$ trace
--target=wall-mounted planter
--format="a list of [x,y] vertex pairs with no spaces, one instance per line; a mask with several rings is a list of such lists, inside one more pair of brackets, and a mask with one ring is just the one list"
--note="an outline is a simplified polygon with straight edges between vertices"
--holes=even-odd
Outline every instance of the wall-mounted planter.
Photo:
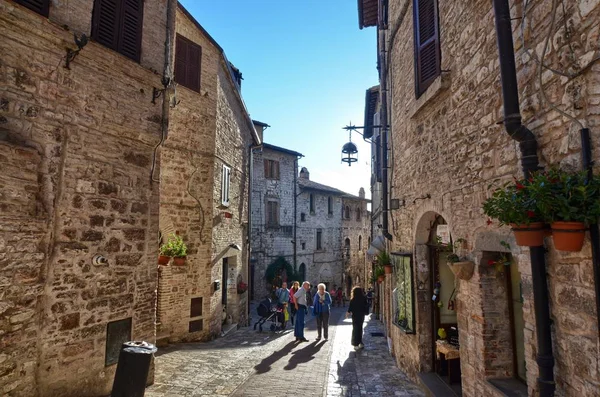
[[159,255],[158,260],[158,264],[161,265],[168,265],[169,261],[170,261],[170,257],[168,256],[163,255]]
[[384,265],[384,268],[385,274],[391,274],[393,269],[392,265],[390,264],[386,264],[388,265]]
[[586,229],[584,223],[580,222],[552,222],[551,227],[555,249],[562,251],[567,251],[576,252],[582,249],[585,237],[585,231]]
[[183,266],[187,263],[186,262],[187,257],[174,257],[173,260],[173,265],[176,266]]
[[517,245],[522,246],[526,246],[530,247],[537,246],[542,246],[544,242],[544,238],[547,230],[542,222],[536,222],[528,225],[521,225],[511,224],[511,227],[514,233]]
[[455,277],[462,280],[468,280],[472,277],[474,270],[475,266],[473,262],[469,261],[463,261],[459,262],[447,262],[447,264],[450,268]]
[[377,281],[380,285],[385,279],[385,276],[381,275],[383,276],[378,276]]

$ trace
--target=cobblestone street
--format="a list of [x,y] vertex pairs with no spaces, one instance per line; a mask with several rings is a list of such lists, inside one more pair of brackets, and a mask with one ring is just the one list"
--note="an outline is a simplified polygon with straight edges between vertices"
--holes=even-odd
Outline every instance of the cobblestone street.
[[297,392],[309,396],[422,396],[422,392],[397,369],[387,350],[386,338],[370,336],[370,332],[381,332],[380,322],[369,319],[365,324],[365,350],[355,352],[350,344],[351,320],[344,320],[345,308],[334,308],[331,316],[329,341],[316,341],[315,319],[309,318],[305,334],[309,343],[296,343],[291,328],[281,333],[257,332],[250,327],[240,329],[227,336],[208,343],[194,343],[175,345],[159,350],[156,359],[156,370],[155,384],[147,389],[146,397],[240,396],[286,396]]

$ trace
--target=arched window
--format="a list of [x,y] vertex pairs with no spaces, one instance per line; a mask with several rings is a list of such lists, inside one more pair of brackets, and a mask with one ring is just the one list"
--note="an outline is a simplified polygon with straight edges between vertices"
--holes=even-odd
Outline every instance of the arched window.
[[345,208],[345,219],[350,219],[350,208],[351,207],[347,206]]
[[359,221],[361,220],[361,210],[359,206],[356,210],[356,220]]
[[359,236],[358,250],[361,251],[362,251],[362,236]]
[[304,281],[306,281],[306,265],[303,263],[302,263],[299,268],[298,277],[299,275],[300,279],[299,282],[301,283]]

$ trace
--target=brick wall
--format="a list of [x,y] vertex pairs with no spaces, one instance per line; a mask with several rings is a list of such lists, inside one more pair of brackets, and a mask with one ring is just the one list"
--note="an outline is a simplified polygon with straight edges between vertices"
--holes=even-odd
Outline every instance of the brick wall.
[[[501,252],[500,240],[509,241],[520,273],[524,299],[525,349],[529,395],[535,395],[537,378],[535,322],[532,306],[531,270],[527,248],[517,248],[508,229],[487,225],[480,206],[487,196],[487,185],[496,178],[507,179],[520,174],[518,147],[497,123],[503,118],[492,2],[482,0],[463,4],[459,2],[439,2],[439,12],[443,74],[418,101],[414,98],[413,59],[413,46],[412,1],[390,2],[390,35],[395,34],[390,52],[391,118],[391,197],[406,198],[407,206],[394,212],[390,220],[394,236],[393,249],[413,250],[428,226],[423,220],[434,214],[442,215],[449,225],[454,238],[462,237],[468,241],[465,254],[477,264],[475,274],[469,282],[459,281],[458,322],[461,333],[461,356],[463,396],[493,395],[487,377],[512,376],[512,348],[504,349],[509,323],[501,303],[496,306],[489,301],[507,299],[501,285],[490,278],[481,264],[486,252]],[[553,329],[557,395],[598,395],[598,345],[589,240],[580,253],[558,253],[553,249],[551,239],[547,239],[550,300]],[[513,19],[513,26],[521,106],[524,122],[538,138],[541,164],[581,168],[579,126],[540,102],[536,63],[524,51],[520,37],[520,19]],[[558,27],[566,20],[570,31],[568,38],[563,26],[552,36],[546,62],[561,70],[575,70],[597,55],[600,11],[598,2],[580,1],[566,4],[566,17],[558,10]],[[566,111],[582,120],[594,131],[600,125],[600,65],[596,64],[576,79],[558,77],[547,71],[542,74],[548,97]],[[391,328],[398,364],[414,377],[419,370],[428,370],[431,330],[425,313],[432,292],[425,287],[416,291],[417,335],[407,335]],[[549,25],[551,2],[547,0],[529,1],[528,22],[535,32],[525,29],[526,42],[539,53]],[[427,276],[427,257],[415,255],[415,284]],[[514,1],[513,18],[521,17],[523,2]],[[598,159],[599,135],[593,133],[594,158]],[[413,203],[414,199],[428,193],[432,199]]]
[[[132,338],[153,342],[157,247],[154,240],[158,230],[158,185],[150,183],[150,171],[154,147],[160,138],[161,104],[151,104],[153,87],[159,87],[163,64],[166,0],[145,5],[141,66],[94,42],[88,43],[68,69],[64,68],[65,48],[74,48],[73,32],[89,35],[92,1],[51,4],[49,20],[9,1],[3,0],[0,4],[0,50],[3,55],[0,65],[1,138],[2,159],[8,168],[0,183],[10,185],[0,196],[2,211],[0,246],[1,295],[14,297],[0,302],[1,351],[0,391],[6,395],[59,396],[102,395],[110,392],[115,365],[104,366],[107,322],[132,317]],[[105,255],[109,263],[97,266],[91,262],[95,254]]]

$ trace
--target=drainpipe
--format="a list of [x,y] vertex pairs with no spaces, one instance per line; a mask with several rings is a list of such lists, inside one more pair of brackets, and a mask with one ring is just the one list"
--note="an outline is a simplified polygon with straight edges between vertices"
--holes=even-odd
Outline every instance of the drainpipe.
[[249,320],[250,316],[250,298],[251,292],[254,286],[251,283],[251,259],[252,251],[251,247],[252,229],[252,203],[254,173],[253,170],[254,155],[253,157],[254,150],[263,147],[260,145],[254,145],[250,144],[249,147],[249,183],[248,206],[248,211],[247,242],[247,262],[246,279],[248,286],[247,311]]
[[[598,327],[599,336],[600,338],[600,256],[600,235],[597,223],[590,225],[590,234],[592,253],[592,263],[594,274],[594,281],[596,296],[596,307]],[[582,153],[582,161],[584,169],[588,171],[588,180],[593,179],[593,167],[591,144],[590,132],[588,128],[584,128],[579,132],[581,133]]]
[[297,188],[298,166],[298,158],[296,157],[294,161],[294,215],[293,220],[294,218],[293,241],[293,264],[294,270],[296,273],[299,269],[297,267]]
[[[515,140],[519,142],[521,153],[521,165],[526,178],[539,168],[537,153],[537,142],[534,134],[521,123],[516,72],[509,5],[508,0],[493,0],[498,50],[499,54],[504,113],[504,125],[507,133]],[[537,341],[537,361],[539,372],[537,381],[539,389],[540,397],[554,397],[555,385],[553,373],[554,363],[552,344],[551,326],[546,268],[543,246],[530,248],[530,254],[532,270],[532,280]]]
[[[389,126],[387,100],[387,61],[385,58],[381,64],[381,79],[381,85],[380,89],[381,95],[381,117],[380,121],[381,129],[382,160],[381,164],[382,170],[382,210],[383,214],[382,225],[382,233],[385,238],[391,241],[394,239],[389,232],[388,219],[389,212],[388,205],[388,140]],[[383,40],[382,38],[382,46],[385,50],[385,33],[382,29]],[[383,53],[384,58],[388,56]]]

